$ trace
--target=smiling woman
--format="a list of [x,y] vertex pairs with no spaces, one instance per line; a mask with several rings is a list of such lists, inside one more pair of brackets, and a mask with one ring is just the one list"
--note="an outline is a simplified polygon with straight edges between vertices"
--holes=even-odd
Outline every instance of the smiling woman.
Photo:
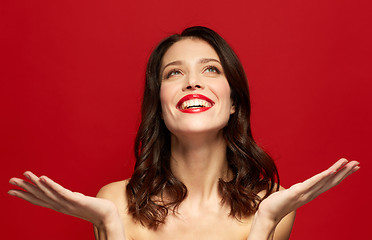
[[136,165],[131,179],[105,185],[99,192],[96,198],[69,191],[45,176],[37,177],[31,172],[26,172],[25,176],[30,182],[17,178],[12,178],[10,182],[26,190],[10,190],[9,194],[22,198],[32,203],[89,221],[94,224],[97,239],[121,240],[126,239],[245,239],[264,240],[271,239],[280,240],[289,238],[293,223],[295,210],[341,182],[345,178],[359,169],[358,162],[341,159],[328,169],[301,183],[297,184],[286,190],[280,187],[278,173],[273,160],[254,141],[251,130],[250,117],[250,104],[247,80],[242,66],[238,58],[222,37],[212,30],[204,27],[191,27],[178,34],[173,35],[163,40],[155,49],[150,57],[146,72],[146,81],[142,105],[142,118],[135,142]]
[[[250,127],[250,106],[247,82],[243,68],[234,52],[220,36],[210,29],[199,27],[186,29],[181,35],[173,35],[161,42],[151,56],[148,64],[147,77],[142,112],[143,119],[137,137],[137,145],[143,148],[138,150],[136,167],[127,189],[130,213],[143,224],[155,229],[165,222],[169,208],[174,212],[200,212],[200,209],[181,209],[205,193],[205,188],[195,192],[194,187],[206,182],[207,193],[213,189],[211,196],[218,203],[224,203],[221,211],[229,213],[225,216],[244,220],[256,211],[260,198],[257,193],[264,193],[262,197],[267,197],[278,185],[279,181],[275,165],[271,158],[256,145],[253,139]],[[189,99],[207,100],[213,106],[209,108],[195,108],[180,110],[179,106]],[[249,231],[246,223],[240,230],[241,236],[247,236]],[[154,201],[151,196],[163,196],[159,203]],[[148,123],[146,120],[153,110],[155,114]],[[146,94],[146,90],[157,84],[153,91]],[[157,106],[148,106],[150,102]],[[147,144],[153,141],[154,145]],[[229,217],[224,220],[231,221]]]
[[[211,131],[213,127],[217,132],[222,130],[226,126],[230,116],[234,109],[232,105],[230,89],[228,82],[224,74],[223,68],[220,62],[219,57],[212,47],[207,42],[197,39],[193,39],[187,38],[172,45],[163,57],[163,71],[161,76],[163,76],[160,91],[160,99],[164,122],[168,130],[173,133],[180,131],[183,132],[188,128],[188,135],[193,131],[207,131],[212,135]],[[202,114],[197,114],[189,115],[185,113],[200,113],[205,112]]]

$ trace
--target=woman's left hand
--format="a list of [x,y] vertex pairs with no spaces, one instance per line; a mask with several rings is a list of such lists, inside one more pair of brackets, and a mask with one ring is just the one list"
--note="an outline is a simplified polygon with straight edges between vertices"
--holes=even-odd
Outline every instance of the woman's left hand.
[[358,161],[353,161],[349,162],[345,159],[341,159],[328,169],[310,178],[303,182],[293,185],[288,189],[276,192],[272,194],[266,199],[261,202],[258,212],[273,221],[278,222],[286,215],[314,199],[326,191],[337,185],[351,174],[355,172],[360,168]]
[[303,182],[294,185],[287,189],[272,193],[269,197],[265,199],[261,202],[258,210],[255,215],[250,234],[248,238],[250,240],[273,239],[275,230],[278,224],[285,216],[314,199],[326,191],[337,185],[351,174],[355,172],[360,168],[358,161],[353,161],[349,162],[345,159],[340,159],[328,169],[310,178]]

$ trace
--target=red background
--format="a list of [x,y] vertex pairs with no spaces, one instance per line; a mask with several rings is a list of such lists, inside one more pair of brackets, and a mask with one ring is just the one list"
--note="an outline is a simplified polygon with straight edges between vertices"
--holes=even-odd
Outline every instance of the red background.
[[146,61],[155,44],[164,37],[192,25],[203,25],[213,28],[223,36],[237,52],[247,72],[252,95],[253,129],[258,142],[274,157],[281,173],[282,185],[288,187],[326,168],[340,157],[359,160],[362,168],[354,176],[299,210],[291,239],[364,239],[370,235],[371,200],[368,173],[372,170],[369,155],[372,117],[371,110],[372,60],[370,8],[367,1],[326,1],[322,0],[304,1],[170,1],[92,1],[2,0],[0,7],[0,51],[1,157],[0,179],[1,193],[1,239],[93,239],[92,227],[89,223],[23,202],[5,194],[11,187],[7,181],[13,176],[19,176],[26,170],[33,170],[37,175],[45,174],[72,190],[94,195],[104,184],[130,177],[133,166],[132,146],[139,120],[139,110]]

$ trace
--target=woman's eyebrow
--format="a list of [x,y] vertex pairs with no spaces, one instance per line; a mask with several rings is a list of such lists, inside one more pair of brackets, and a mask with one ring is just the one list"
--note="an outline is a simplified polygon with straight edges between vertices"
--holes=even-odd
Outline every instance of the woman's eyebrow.
[[[216,62],[220,64],[221,64],[220,61],[214,58],[203,58],[198,61],[199,64],[204,64],[210,62]],[[173,61],[167,64],[163,67],[161,69],[161,73],[163,73],[164,69],[168,67],[168,66],[177,65],[175,66],[180,65],[184,64],[183,63],[183,61],[179,60],[175,60],[177,61]]]
[[216,62],[220,64],[221,64],[220,61],[214,58],[203,58],[199,60],[199,63],[204,64],[210,62]]
[[173,61],[167,64],[163,67],[162,66],[161,73],[162,73],[166,67],[173,65],[182,65],[183,62],[179,60],[175,61]]

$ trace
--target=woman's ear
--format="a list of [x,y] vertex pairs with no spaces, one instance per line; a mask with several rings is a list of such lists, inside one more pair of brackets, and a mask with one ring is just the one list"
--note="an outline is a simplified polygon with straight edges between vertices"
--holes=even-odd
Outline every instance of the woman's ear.
[[232,105],[230,110],[230,114],[231,114],[235,113],[235,105]]

